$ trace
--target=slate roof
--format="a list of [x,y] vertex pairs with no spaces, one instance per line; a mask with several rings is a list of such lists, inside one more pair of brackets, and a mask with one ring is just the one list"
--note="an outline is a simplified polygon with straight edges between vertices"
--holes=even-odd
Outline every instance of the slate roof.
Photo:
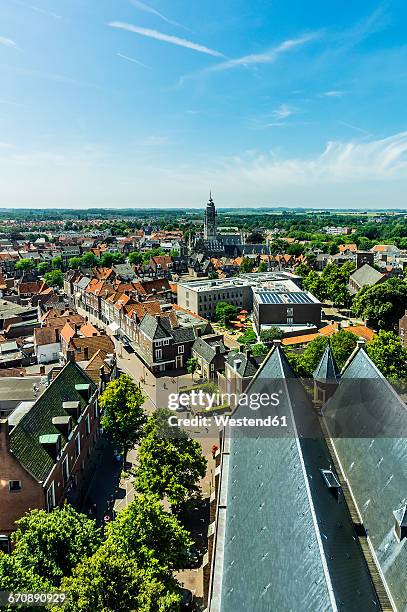
[[[74,387],[78,384],[91,384],[93,389],[95,388],[90,379],[76,363],[68,362],[51,384],[46,389],[26,414],[21,419],[10,433],[10,450],[26,470],[38,481],[45,481],[54,465],[55,461],[40,442],[39,437],[45,435],[59,434],[60,432],[52,423],[53,417],[69,416],[63,408],[63,401],[79,401],[82,408],[86,403],[83,397]],[[62,447],[66,440],[62,438]]]
[[204,339],[200,337],[195,340],[195,341],[191,349],[195,352],[201,357],[208,363],[212,361],[216,355],[216,346],[219,346],[220,354],[225,354],[226,350],[225,346],[222,340],[214,339]]
[[359,287],[368,286],[372,286],[382,280],[384,275],[368,264],[365,264],[353,272],[350,277]]
[[342,437],[333,438],[333,442],[369,537],[397,610],[407,610],[407,591],[406,587],[407,565],[407,541],[398,542],[394,530],[396,512],[407,503],[407,407],[369,358],[363,348],[359,348],[342,373],[338,389],[326,405],[324,411],[331,433],[335,435],[334,418],[343,432]]
[[156,340],[161,339],[167,338],[171,337],[171,327],[170,323],[167,318],[161,316],[159,320],[154,316],[146,312],[139,326],[140,331],[142,331],[148,338]]
[[259,365],[253,356],[249,354],[242,352],[230,352],[226,360],[226,363],[235,369],[235,362],[241,362],[236,369],[236,372],[242,377],[251,377],[255,375],[259,367]]
[[[230,439],[225,439],[222,457],[215,551],[215,561],[211,585],[210,612],[232,612],[247,610],[255,612],[284,611],[324,612],[342,610],[353,612],[379,610],[378,601],[345,503],[336,499],[322,477],[320,470],[331,468],[331,458],[323,437],[307,437],[307,425],[318,426],[303,389],[293,374],[280,348],[275,347],[255,376],[246,393],[280,393],[280,404],[276,407],[262,407],[251,417],[286,416],[288,427],[283,431],[275,430],[268,434],[233,428]],[[233,415],[237,418],[247,414],[247,409],[240,404]],[[295,429],[299,424],[303,433],[300,437]]]
[[339,376],[339,372],[329,344],[328,344],[320,361],[313,375],[314,379],[320,382],[329,383],[336,382]]

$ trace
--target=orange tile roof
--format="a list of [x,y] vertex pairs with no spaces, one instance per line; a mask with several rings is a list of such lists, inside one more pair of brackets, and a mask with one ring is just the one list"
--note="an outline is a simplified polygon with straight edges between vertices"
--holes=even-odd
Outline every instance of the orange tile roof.
[[302,344],[305,344],[310,342],[321,335],[329,337],[337,333],[342,329],[353,333],[355,336],[364,338],[366,341],[370,341],[375,335],[374,330],[363,325],[351,326],[340,328],[335,324],[333,325],[328,325],[322,328],[316,333],[302,335],[284,338],[282,340],[282,345],[286,346]]
[[353,243],[349,244],[342,244],[338,246],[339,252],[349,251],[354,252],[358,251],[357,250],[357,245]]

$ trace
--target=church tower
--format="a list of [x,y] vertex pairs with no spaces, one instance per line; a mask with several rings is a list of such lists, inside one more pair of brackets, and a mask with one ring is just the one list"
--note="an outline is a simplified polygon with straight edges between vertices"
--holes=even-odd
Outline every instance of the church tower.
[[217,214],[215,206],[210,192],[209,201],[206,206],[204,217],[204,240],[212,241],[217,239]]

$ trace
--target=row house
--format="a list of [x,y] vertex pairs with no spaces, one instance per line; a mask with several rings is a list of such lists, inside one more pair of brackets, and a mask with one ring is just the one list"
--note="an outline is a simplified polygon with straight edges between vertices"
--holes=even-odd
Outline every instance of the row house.
[[1,466],[0,493],[0,548],[8,552],[10,548],[10,535],[15,530],[16,522],[28,511],[34,509],[51,510],[67,501],[79,510],[85,497],[88,484],[95,468],[94,448],[100,434],[99,411],[97,401],[99,389],[78,365],[70,360],[35,402],[22,402],[6,419],[0,419],[0,462]]

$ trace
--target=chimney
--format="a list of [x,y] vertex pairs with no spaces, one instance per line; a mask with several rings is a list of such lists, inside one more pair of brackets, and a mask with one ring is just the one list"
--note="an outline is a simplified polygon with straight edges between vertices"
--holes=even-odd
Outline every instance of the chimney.
[[66,353],[66,358],[67,362],[75,362],[75,352],[73,349],[69,348]]
[[358,338],[357,343],[356,343],[358,348],[362,348],[365,344],[365,340],[362,338]]
[[8,419],[0,419],[0,451],[3,452],[8,452],[9,448],[9,426]]
[[276,346],[281,346],[281,339],[274,339],[273,341],[273,345]]
[[45,365],[40,365],[40,375],[45,375]]
[[59,342],[60,340],[60,332],[58,328],[55,328],[55,338],[56,342]]

